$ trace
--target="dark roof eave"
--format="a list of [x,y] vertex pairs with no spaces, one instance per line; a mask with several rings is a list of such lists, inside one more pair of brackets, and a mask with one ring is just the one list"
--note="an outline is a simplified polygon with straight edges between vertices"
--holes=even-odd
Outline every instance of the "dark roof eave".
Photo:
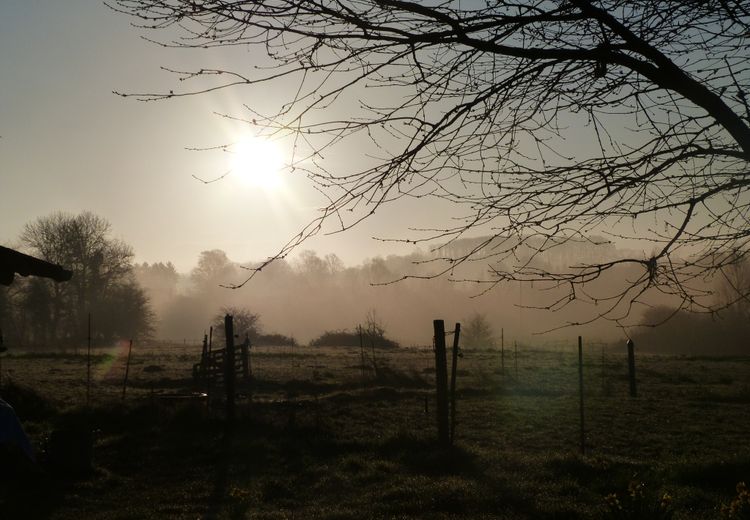
[[48,262],[6,247],[0,246],[0,284],[7,286],[11,284],[16,274],[23,276],[36,276],[49,278],[58,282],[62,282],[70,280],[72,276],[72,272],[63,268],[62,266]]

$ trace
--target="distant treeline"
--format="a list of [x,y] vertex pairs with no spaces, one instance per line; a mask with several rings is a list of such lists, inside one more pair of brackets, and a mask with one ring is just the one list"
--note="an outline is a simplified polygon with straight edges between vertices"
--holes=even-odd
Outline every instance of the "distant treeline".
[[[578,321],[579,314],[586,311],[584,302],[573,302],[568,308],[555,313],[533,310],[560,296],[543,284],[502,283],[482,297],[476,298],[483,286],[473,283],[457,283],[444,276],[428,280],[420,278],[402,279],[405,275],[428,277],[446,269],[445,261],[438,258],[442,255],[460,256],[464,250],[472,250],[480,239],[463,239],[438,250],[428,251],[415,250],[412,254],[370,258],[355,266],[346,266],[337,255],[303,251],[294,260],[279,259],[264,267],[262,272],[241,289],[231,290],[221,286],[242,282],[257,263],[232,261],[223,250],[209,250],[201,252],[196,267],[189,273],[179,273],[171,262],[145,263],[135,265],[136,278],[147,292],[157,318],[155,329],[157,338],[181,338],[200,337],[218,309],[225,306],[242,307],[258,314],[262,323],[262,330],[296,338],[303,343],[316,342],[324,332],[354,331],[358,325],[366,326],[368,313],[375,312],[393,342],[410,345],[426,345],[432,342],[432,320],[439,319],[466,324],[479,314],[486,319],[478,342],[489,345],[500,340],[502,330],[506,340],[532,341],[530,333],[550,327],[546,323]],[[597,254],[612,255],[612,246],[592,247],[579,251],[572,247],[547,258],[552,265],[568,262],[575,251],[589,259]],[[456,266],[452,273],[453,278],[478,279],[487,278],[487,264],[479,262]],[[590,337],[607,338],[620,337],[617,327],[606,321],[576,329]],[[572,336],[572,332],[562,331],[556,337]],[[346,341],[358,345],[350,336]]]
[[[486,286],[475,282],[488,277],[487,262],[473,262],[450,267],[450,276],[435,276],[446,269],[446,258],[459,257],[483,244],[484,238],[458,239],[439,249],[369,259],[356,266],[346,266],[337,255],[302,251],[295,259],[277,259],[239,290],[226,287],[243,282],[258,263],[231,261],[223,250],[205,250],[199,256],[196,267],[188,273],[179,273],[171,262],[133,263],[134,252],[128,245],[111,238],[109,222],[87,212],[76,216],[57,213],[28,224],[19,240],[26,251],[75,271],[72,281],[61,284],[33,278],[21,278],[9,288],[0,288],[0,327],[8,344],[56,346],[81,345],[87,340],[88,314],[92,315],[92,337],[95,343],[111,344],[115,339],[175,339],[199,342],[212,325],[218,342],[225,310],[230,309],[236,320],[235,333],[260,345],[359,345],[359,327],[364,328],[364,344],[388,349],[399,344],[428,345],[432,340],[432,320],[443,319],[449,324],[462,323],[462,346],[487,346],[525,342],[573,341],[579,334],[591,340],[618,341],[625,338],[617,325],[601,320],[573,328],[558,327],[563,323],[579,323],[597,312],[596,293],[610,294],[634,273],[626,266],[605,275],[586,287],[589,297],[570,300],[555,313],[543,309],[566,295],[566,289],[549,283],[502,282],[477,298]],[[643,350],[675,353],[743,353],[748,351],[750,308],[736,296],[750,285],[750,266],[739,265],[726,273],[726,284],[706,285],[707,294],[732,304],[721,315],[696,315],[680,311],[658,327],[640,329],[635,337]],[[617,255],[613,244],[600,245],[565,244],[535,261],[541,271],[578,262],[592,262]],[[656,325],[672,314],[668,296],[655,294],[642,321]],[[631,326],[641,319],[642,307],[630,313]],[[525,261],[530,252],[519,248],[517,261]],[[550,335],[532,337],[529,333],[555,329]]]
[[642,328],[633,338],[637,348],[649,352],[669,354],[698,355],[750,355],[750,315],[740,305],[718,314],[702,314],[671,309],[667,307],[657,307],[645,313],[644,323],[656,324],[656,326]]

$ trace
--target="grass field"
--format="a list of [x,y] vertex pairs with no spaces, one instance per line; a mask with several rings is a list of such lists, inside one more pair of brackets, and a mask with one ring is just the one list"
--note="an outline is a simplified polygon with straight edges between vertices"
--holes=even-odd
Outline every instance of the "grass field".
[[580,453],[578,374],[577,352],[571,347],[543,351],[521,346],[518,358],[506,350],[504,372],[498,350],[468,350],[459,361],[456,441],[453,448],[440,448],[435,441],[434,359],[430,348],[377,351],[362,364],[359,348],[257,348],[252,351],[253,384],[239,384],[238,418],[233,428],[226,427],[220,401],[209,404],[191,378],[192,364],[198,361],[200,347],[183,345],[134,347],[126,397],[122,399],[126,345],[93,353],[90,404],[86,406],[86,357],[84,353],[10,353],[2,358],[2,396],[13,404],[40,453],[50,432],[62,428],[95,430],[94,472],[78,477],[46,471],[3,484],[0,507],[2,518],[110,519],[129,518],[551,518],[722,518],[721,506],[732,501],[738,481],[750,482],[750,358],[668,357],[637,354],[638,398],[629,398],[626,354],[587,345],[584,366],[586,455]]

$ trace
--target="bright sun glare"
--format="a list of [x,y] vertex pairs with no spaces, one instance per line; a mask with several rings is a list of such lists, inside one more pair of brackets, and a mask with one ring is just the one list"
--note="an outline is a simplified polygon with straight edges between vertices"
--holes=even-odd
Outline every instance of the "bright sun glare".
[[233,155],[231,167],[233,172],[239,176],[242,180],[250,184],[264,188],[277,188],[281,182],[280,172],[283,166],[283,159],[279,147],[271,141],[258,137],[244,137],[231,148]]

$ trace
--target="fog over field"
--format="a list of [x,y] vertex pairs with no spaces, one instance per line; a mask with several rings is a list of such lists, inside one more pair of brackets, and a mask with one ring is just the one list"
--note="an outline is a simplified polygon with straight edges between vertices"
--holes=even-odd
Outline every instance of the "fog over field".
[[[385,327],[388,335],[404,345],[431,343],[432,319],[443,318],[449,323],[466,321],[478,313],[490,323],[496,345],[500,346],[501,332],[508,346],[513,341],[540,343],[573,341],[579,333],[596,340],[624,341],[626,333],[614,323],[602,319],[588,325],[572,326],[573,322],[584,322],[596,317],[599,305],[591,302],[592,294],[613,294],[630,274],[624,270],[591,283],[590,295],[579,302],[571,301],[554,313],[540,309],[552,304],[565,293],[563,287],[556,290],[552,283],[506,282],[491,287],[488,282],[493,279],[487,261],[467,262],[438,277],[449,266],[441,257],[473,248],[481,239],[463,239],[433,250],[415,249],[413,254],[371,258],[358,265],[345,265],[335,253],[321,253],[305,250],[290,260],[275,260],[245,285],[234,289],[222,287],[242,283],[251,273],[242,266],[255,266],[255,262],[240,262],[217,250],[203,252],[191,273],[180,273],[164,263],[137,264],[135,270],[138,281],[147,291],[157,318],[156,337],[164,339],[200,338],[222,307],[242,307],[260,315],[262,331],[282,333],[305,343],[327,330],[352,329],[364,322],[368,313],[374,311]],[[613,245],[572,244],[543,258],[555,267],[604,259],[616,253]],[[645,307],[636,307],[626,324],[637,324]],[[652,295],[651,305],[672,303],[666,296]],[[408,275],[429,278],[401,278]]]
[[[572,289],[568,282],[545,279],[544,274],[609,262],[621,256],[640,257],[643,253],[625,250],[602,238],[561,242],[548,251],[538,241],[479,237],[449,241],[439,245],[414,247],[412,254],[373,257],[355,265],[347,265],[334,253],[320,253],[299,248],[287,258],[241,261],[219,249],[203,250],[190,271],[181,273],[169,260],[153,263],[135,262],[136,250],[116,237],[116,226],[87,211],[76,215],[56,212],[26,224],[17,247],[71,269],[72,278],[65,284],[18,275],[11,286],[0,289],[0,327],[8,344],[31,348],[78,348],[89,334],[100,347],[126,339],[197,343],[230,312],[245,329],[235,331],[242,337],[247,331],[256,344],[325,344],[320,336],[327,332],[355,332],[358,326],[376,325],[385,337],[404,346],[432,344],[432,320],[444,319],[449,326],[461,322],[470,346],[492,347],[572,345],[580,335],[590,342],[624,343],[628,339],[637,339],[640,350],[664,353],[737,354],[746,350],[748,306],[742,301],[729,305],[748,284],[748,263],[740,263],[723,278],[701,278],[691,287],[704,295],[693,302],[693,311],[714,307],[724,308],[721,312],[689,314],[679,296],[651,287],[634,294],[636,282],[644,286],[642,268],[632,264],[615,267]],[[507,281],[498,274],[519,267],[542,276]],[[93,324],[91,334],[87,330],[89,317]]]
[[0,519],[306,519],[680,520],[750,519],[750,0],[319,0],[0,0]]

